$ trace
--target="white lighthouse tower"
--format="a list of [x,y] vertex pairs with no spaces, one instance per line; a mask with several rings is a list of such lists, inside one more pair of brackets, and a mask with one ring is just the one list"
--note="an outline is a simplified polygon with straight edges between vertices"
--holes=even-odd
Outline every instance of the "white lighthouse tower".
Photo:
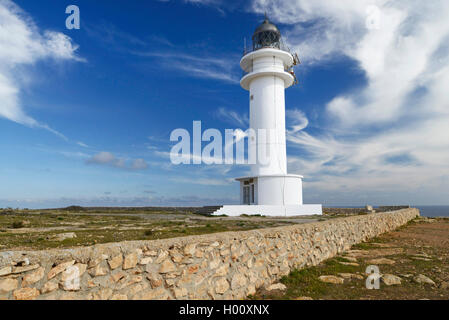
[[[250,130],[254,135],[248,137],[250,149],[257,150],[257,161],[251,165],[251,172],[250,176],[235,179],[240,182],[240,205],[234,206],[225,206],[213,214],[224,214],[228,215],[255,214],[274,216],[288,216],[322,214],[322,205],[304,205],[302,195],[302,176],[287,173],[285,109],[285,89],[295,84],[296,78],[292,68],[298,61],[297,55],[293,55],[283,46],[280,30],[265,17],[265,21],[257,28],[252,38],[253,44],[252,50],[245,52],[240,64],[245,73],[240,82],[242,88],[249,91],[250,101]],[[267,161],[259,160],[259,154],[264,154]]]

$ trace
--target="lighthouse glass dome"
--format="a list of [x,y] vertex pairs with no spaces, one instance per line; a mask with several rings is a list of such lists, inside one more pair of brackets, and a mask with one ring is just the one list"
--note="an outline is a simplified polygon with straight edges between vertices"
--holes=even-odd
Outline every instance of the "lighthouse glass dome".
[[281,35],[279,29],[266,18],[264,22],[258,27],[254,33],[252,38],[253,42],[253,50],[256,50],[264,48],[274,48],[281,49]]

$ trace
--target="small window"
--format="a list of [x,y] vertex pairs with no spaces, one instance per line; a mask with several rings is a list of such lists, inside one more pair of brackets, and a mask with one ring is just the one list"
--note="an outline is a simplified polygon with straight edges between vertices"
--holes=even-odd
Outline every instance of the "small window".
[[251,186],[251,203],[254,203],[255,201],[255,187],[253,183]]

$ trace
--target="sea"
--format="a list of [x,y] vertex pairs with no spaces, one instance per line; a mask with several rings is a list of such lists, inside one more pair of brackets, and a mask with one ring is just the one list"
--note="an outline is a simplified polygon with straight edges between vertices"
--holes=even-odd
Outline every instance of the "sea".
[[[420,214],[421,216],[430,217],[449,217],[449,205],[409,205],[414,208],[418,208],[420,210]],[[364,208],[364,205],[363,207],[355,206],[337,206],[327,205],[324,207],[347,208]],[[376,209],[376,206],[374,205],[374,209]]]
[[421,216],[430,217],[449,217],[449,205],[439,206],[425,206],[415,205],[411,207],[419,208]]

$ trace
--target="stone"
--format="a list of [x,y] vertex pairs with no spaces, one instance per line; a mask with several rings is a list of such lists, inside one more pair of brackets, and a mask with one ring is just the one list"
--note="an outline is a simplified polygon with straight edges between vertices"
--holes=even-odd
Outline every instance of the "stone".
[[179,263],[183,260],[184,256],[178,253],[172,253],[171,255],[172,259],[175,263]]
[[354,262],[349,262],[339,261],[340,264],[350,266],[359,266],[359,264]]
[[152,262],[154,260],[150,257],[145,257],[147,258],[142,258],[139,263],[139,265],[146,265]]
[[193,274],[197,272],[198,272],[199,268],[199,266],[197,265],[191,265],[193,266],[189,266],[187,269],[187,271],[189,274]]
[[381,249],[374,249],[367,251],[369,250],[351,250],[347,251],[347,255],[349,255],[355,257],[378,257],[394,255],[402,254],[405,250],[402,248],[385,248]]
[[131,269],[135,267],[137,267],[136,266],[138,262],[138,257],[137,253],[132,253],[130,254],[125,256],[125,258],[123,264],[123,270]]
[[45,270],[43,267],[39,267],[37,270],[24,276],[22,282],[22,286],[26,286],[25,287],[33,284],[39,281],[43,278],[45,274]]
[[220,245],[218,241],[216,241],[212,243],[211,242],[210,247],[213,247],[214,248],[219,246]]
[[439,288],[444,290],[449,289],[449,282],[447,281],[443,282],[442,282],[439,287]]
[[221,259],[216,259],[212,260],[209,264],[209,268],[212,269],[216,269],[221,263]]
[[150,273],[148,274],[147,275],[147,279],[149,280],[152,287],[155,288],[162,286],[163,283],[163,279],[161,275],[157,273]]
[[216,270],[215,275],[218,276],[226,276],[228,273],[229,267],[227,265],[223,265],[217,269]]
[[[351,256],[356,257],[364,256],[369,254],[369,251],[367,250],[349,250],[348,252],[347,250],[347,255]],[[344,257],[347,258],[347,256]]]
[[123,286],[129,286],[140,282],[144,279],[143,278],[142,276],[134,276],[129,279],[129,281]]
[[113,270],[122,266],[123,260],[123,255],[121,254],[118,255],[109,260],[108,261],[109,267]]
[[60,283],[61,284],[63,289],[67,291],[76,291],[80,290],[80,277],[83,275],[87,268],[87,264],[76,264],[76,265],[68,267],[62,274],[61,278]]
[[381,248],[391,248],[393,245],[392,244],[382,243],[370,243],[370,245]]
[[15,300],[33,300],[40,295],[40,292],[35,288],[20,288],[22,289],[18,289],[13,292],[13,296]]
[[0,268],[0,276],[3,276],[8,275],[12,273],[12,267],[10,266],[6,266],[8,267],[4,267]]
[[287,289],[287,288],[284,284],[280,283],[275,283],[277,284],[272,284],[267,287],[266,288],[267,291],[280,290],[282,291]]
[[122,300],[128,300],[128,297],[126,295],[122,294],[115,294],[109,299],[112,300],[117,300],[115,301]]
[[369,253],[370,251],[369,255],[374,256],[380,256],[378,257],[384,256],[388,256],[401,254],[405,251],[404,250],[403,248],[384,248],[382,249],[378,249],[370,250]]
[[112,273],[111,278],[113,282],[117,282],[123,279],[124,277],[125,279],[126,274],[122,272],[118,272],[118,273],[113,274]]
[[175,280],[173,279],[166,279],[165,282],[167,287],[173,287],[175,284]]
[[160,267],[159,272],[160,273],[165,274],[163,273],[168,273],[176,271],[176,267],[170,259],[168,259],[163,262],[162,263]]
[[63,241],[67,239],[72,239],[77,237],[75,233],[74,232],[70,232],[68,233],[63,233],[47,237],[47,240],[54,241]]
[[83,297],[79,294],[74,292],[65,292],[60,295],[59,300],[71,301],[78,300],[83,300],[81,299],[85,297]]
[[381,264],[387,265],[391,265],[395,264],[395,261],[391,259],[385,258],[375,258],[377,259],[372,259],[367,261],[367,263],[374,265],[383,265]]
[[412,279],[417,283],[422,284],[425,284],[436,285],[434,281],[428,277],[422,274],[420,274],[416,276]]
[[188,292],[186,288],[174,288],[173,291],[173,293],[176,299],[180,299],[187,296]]
[[126,287],[124,291],[120,293],[125,294],[129,297],[128,298],[132,299],[138,294],[143,292],[147,287],[148,286],[144,283],[137,283],[139,284],[132,285],[128,287]]
[[238,288],[246,286],[247,282],[247,280],[245,276],[237,273],[237,274],[234,275],[231,282],[231,286],[232,290],[238,289]]
[[108,270],[100,264],[98,264],[98,265],[90,269],[89,270],[88,272],[92,277],[103,276],[107,274],[108,274]]
[[215,292],[219,294],[223,294],[228,290],[230,286],[229,283],[225,277],[220,277],[215,283]]
[[102,289],[101,289],[96,292],[89,294],[88,299],[91,300],[107,300],[112,296],[113,292],[113,290],[109,288],[104,288]]
[[364,278],[364,277],[358,274],[348,273],[339,273],[338,275],[343,278],[346,279],[352,279],[363,280]]
[[13,265],[16,266],[25,266],[30,265],[30,262],[28,258],[26,257],[24,257],[18,260],[13,262]]
[[16,279],[11,278],[7,278],[5,279],[1,279],[0,282],[0,293],[7,293],[17,288],[18,286],[18,280]]
[[64,271],[70,266],[72,266],[75,262],[75,260],[70,260],[72,261],[65,262],[58,265],[50,270],[47,276],[48,280],[49,280],[53,278],[60,273]]
[[165,300],[169,298],[170,298],[170,296],[167,291],[163,288],[156,288],[158,289],[151,290],[144,292],[136,297],[136,299],[145,300]]
[[42,295],[43,294],[50,293],[58,289],[59,287],[58,283],[55,281],[50,281],[46,283],[45,283],[41,290]]
[[319,280],[326,283],[338,284],[342,284],[344,283],[344,279],[340,277],[329,275],[324,275],[319,277]]
[[400,285],[401,283],[401,278],[397,276],[390,274],[384,274],[381,276],[381,280],[385,285],[389,286],[394,285]]
[[12,271],[13,274],[17,274],[26,272],[34,270],[40,267],[38,266],[40,265],[36,264],[34,265],[29,265],[14,267]]
[[88,267],[89,269],[94,267],[98,265],[104,260],[106,259],[102,256],[94,259],[93,258],[89,260]]
[[358,261],[357,258],[349,256],[344,256],[343,258],[348,261],[351,262],[356,262]]
[[269,267],[268,270],[269,274],[272,275],[278,275],[279,271],[279,267],[275,266],[273,267]]
[[417,254],[413,254],[414,257],[428,258],[430,259],[433,257],[429,255],[424,253],[419,253]]
[[179,275],[179,273],[175,272],[171,272],[173,273],[169,273],[165,275],[165,278],[168,279],[174,279],[178,277]]
[[156,264],[159,264],[163,262],[168,256],[169,255],[167,251],[163,250],[159,253],[159,254],[156,260],[155,261]]
[[426,258],[418,256],[414,256],[410,257],[414,260],[427,261],[432,261],[432,259],[428,258]]
[[144,251],[144,255],[147,256],[153,256],[151,257],[157,256],[157,251],[155,250],[146,250],[148,251]]
[[306,296],[300,296],[302,297],[298,297],[293,300],[313,300],[313,298]]
[[187,244],[184,248],[183,253],[184,251],[184,254],[189,256],[193,256],[196,250],[196,244]]
[[204,253],[201,249],[197,249],[195,253],[195,257],[198,258],[202,258],[204,257]]

